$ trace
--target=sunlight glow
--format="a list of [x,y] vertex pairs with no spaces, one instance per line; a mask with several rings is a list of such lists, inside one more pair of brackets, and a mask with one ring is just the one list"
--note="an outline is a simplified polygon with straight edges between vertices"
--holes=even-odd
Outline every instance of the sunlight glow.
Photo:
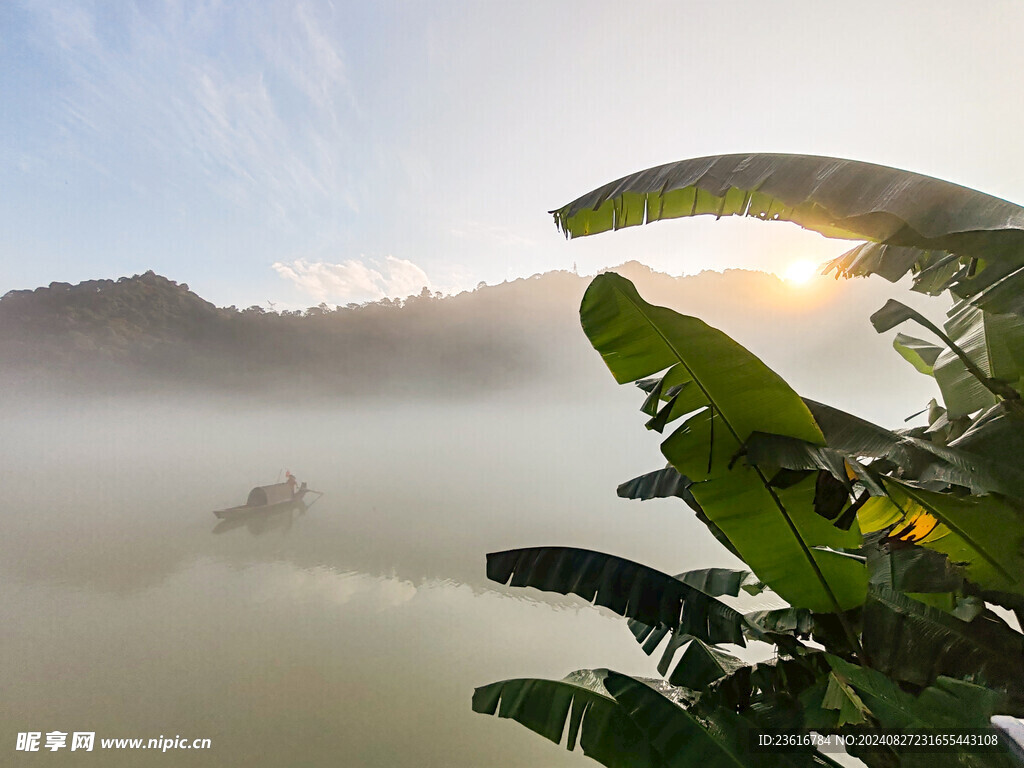
[[815,262],[808,260],[801,260],[793,263],[785,269],[784,279],[789,282],[796,284],[805,284],[818,274],[818,266]]

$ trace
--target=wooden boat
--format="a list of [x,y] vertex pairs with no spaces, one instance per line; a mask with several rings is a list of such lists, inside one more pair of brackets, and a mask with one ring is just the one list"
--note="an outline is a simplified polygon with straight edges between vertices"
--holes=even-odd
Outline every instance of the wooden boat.
[[286,482],[271,485],[255,487],[250,491],[246,504],[221,510],[215,510],[213,514],[221,520],[232,520],[245,518],[255,515],[264,515],[275,512],[288,510],[294,508],[305,508],[303,500],[306,494],[315,492],[308,490],[305,483],[293,491],[293,486]]

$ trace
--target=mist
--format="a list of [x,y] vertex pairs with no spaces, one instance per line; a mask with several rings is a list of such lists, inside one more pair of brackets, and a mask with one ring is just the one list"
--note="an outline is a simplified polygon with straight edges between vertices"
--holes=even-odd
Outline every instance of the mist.
[[[0,527],[2,689],[0,719],[14,730],[94,730],[100,736],[211,738],[221,765],[335,763],[374,766],[467,766],[493,763],[571,765],[579,760],[506,723],[471,715],[472,687],[512,676],[560,677],[577,668],[605,666],[644,676],[655,672],[620,619],[573,599],[502,587],[485,579],[485,553],[524,546],[565,545],[610,552],[668,571],[737,564],[678,499],[636,503],[616,498],[617,484],[663,465],[656,434],[645,431],[639,391],[616,385],[578,326],[577,310],[587,279],[559,273],[387,309],[386,321],[357,323],[343,332],[351,360],[319,360],[324,343],[295,317],[281,349],[301,347],[304,375],[297,381],[273,361],[225,376],[249,352],[226,350],[210,381],[167,368],[147,369],[145,325],[102,374],[77,372],[75,354],[51,363],[11,357],[12,338],[53,353],[63,337],[31,336],[5,314],[8,386],[0,411],[5,430],[1,459],[9,480]],[[897,288],[876,281],[821,283],[803,290],[765,274],[736,271],[673,279],[634,264],[622,268],[648,299],[702,317],[754,351],[802,393],[893,427],[928,401],[932,383],[905,364],[866,319]],[[287,469],[324,495],[306,510],[223,526],[211,511],[243,503],[250,488],[279,481]],[[104,765],[166,764],[164,756],[106,752]],[[210,754],[182,752],[174,764],[209,765]],[[373,307],[330,313],[341,324]],[[204,341],[192,340],[197,354],[212,366]],[[918,303],[934,315],[942,310],[922,298]]]

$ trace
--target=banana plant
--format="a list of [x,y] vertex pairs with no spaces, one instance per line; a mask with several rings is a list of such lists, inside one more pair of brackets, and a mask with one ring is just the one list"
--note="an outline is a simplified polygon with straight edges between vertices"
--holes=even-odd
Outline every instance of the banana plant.
[[[949,290],[956,302],[942,328],[900,302],[891,302],[870,318],[880,333],[910,321],[924,327],[936,341],[898,334],[893,347],[920,372],[935,377],[945,402],[928,404],[928,426],[889,430],[801,396],[751,352],[700,319],[647,303],[628,280],[610,272],[594,278],[580,305],[581,327],[617,382],[640,387],[646,428],[661,435],[666,466],[621,484],[618,495],[632,499],[680,498],[723,546],[746,563],[750,571],[708,569],[671,575],[607,554],[557,546],[488,554],[488,577],[501,583],[579,596],[623,616],[644,653],[660,653],[659,680],[633,678],[608,670],[582,670],[561,681],[516,679],[479,687],[473,697],[474,711],[506,717],[609,766],[835,766],[834,761],[811,748],[766,754],[752,749],[753,739],[774,729],[856,732],[865,728],[977,728],[993,733],[992,715],[1024,715],[1024,635],[1003,617],[1024,618],[1024,426],[1024,207],[919,174],[847,160],[793,155],[730,155],[682,161],[626,176],[551,212],[568,238],[679,217],[740,215],[795,223],[830,237],[867,240],[825,267],[840,277],[878,274],[892,281],[912,273],[914,290],[934,295]],[[897,747],[855,753],[871,768],[905,765],[1020,766],[1022,752],[1003,741],[985,754],[962,748],[921,756]],[[748,644],[774,647],[771,660],[751,665],[729,651]],[[786,604],[782,609],[743,610],[742,595],[765,593]]]

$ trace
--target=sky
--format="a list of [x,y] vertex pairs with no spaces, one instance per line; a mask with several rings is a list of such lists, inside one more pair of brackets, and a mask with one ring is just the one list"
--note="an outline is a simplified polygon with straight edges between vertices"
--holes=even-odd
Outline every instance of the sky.
[[157,271],[219,305],[301,307],[402,297],[423,288],[451,293],[574,265],[584,275],[634,258],[673,275],[740,267],[784,273],[794,261],[829,259],[850,247],[789,225],[737,219],[674,221],[566,243],[547,212],[608,181],[649,166],[703,155],[762,151],[833,155],[892,165],[952,180],[1024,203],[1024,102],[1019,98],[1024,4],[1009,2],[752,3],[670,2],[401,2],[164,0],[111,2],[7,0],[0,4],[0,296],[8,290]]

